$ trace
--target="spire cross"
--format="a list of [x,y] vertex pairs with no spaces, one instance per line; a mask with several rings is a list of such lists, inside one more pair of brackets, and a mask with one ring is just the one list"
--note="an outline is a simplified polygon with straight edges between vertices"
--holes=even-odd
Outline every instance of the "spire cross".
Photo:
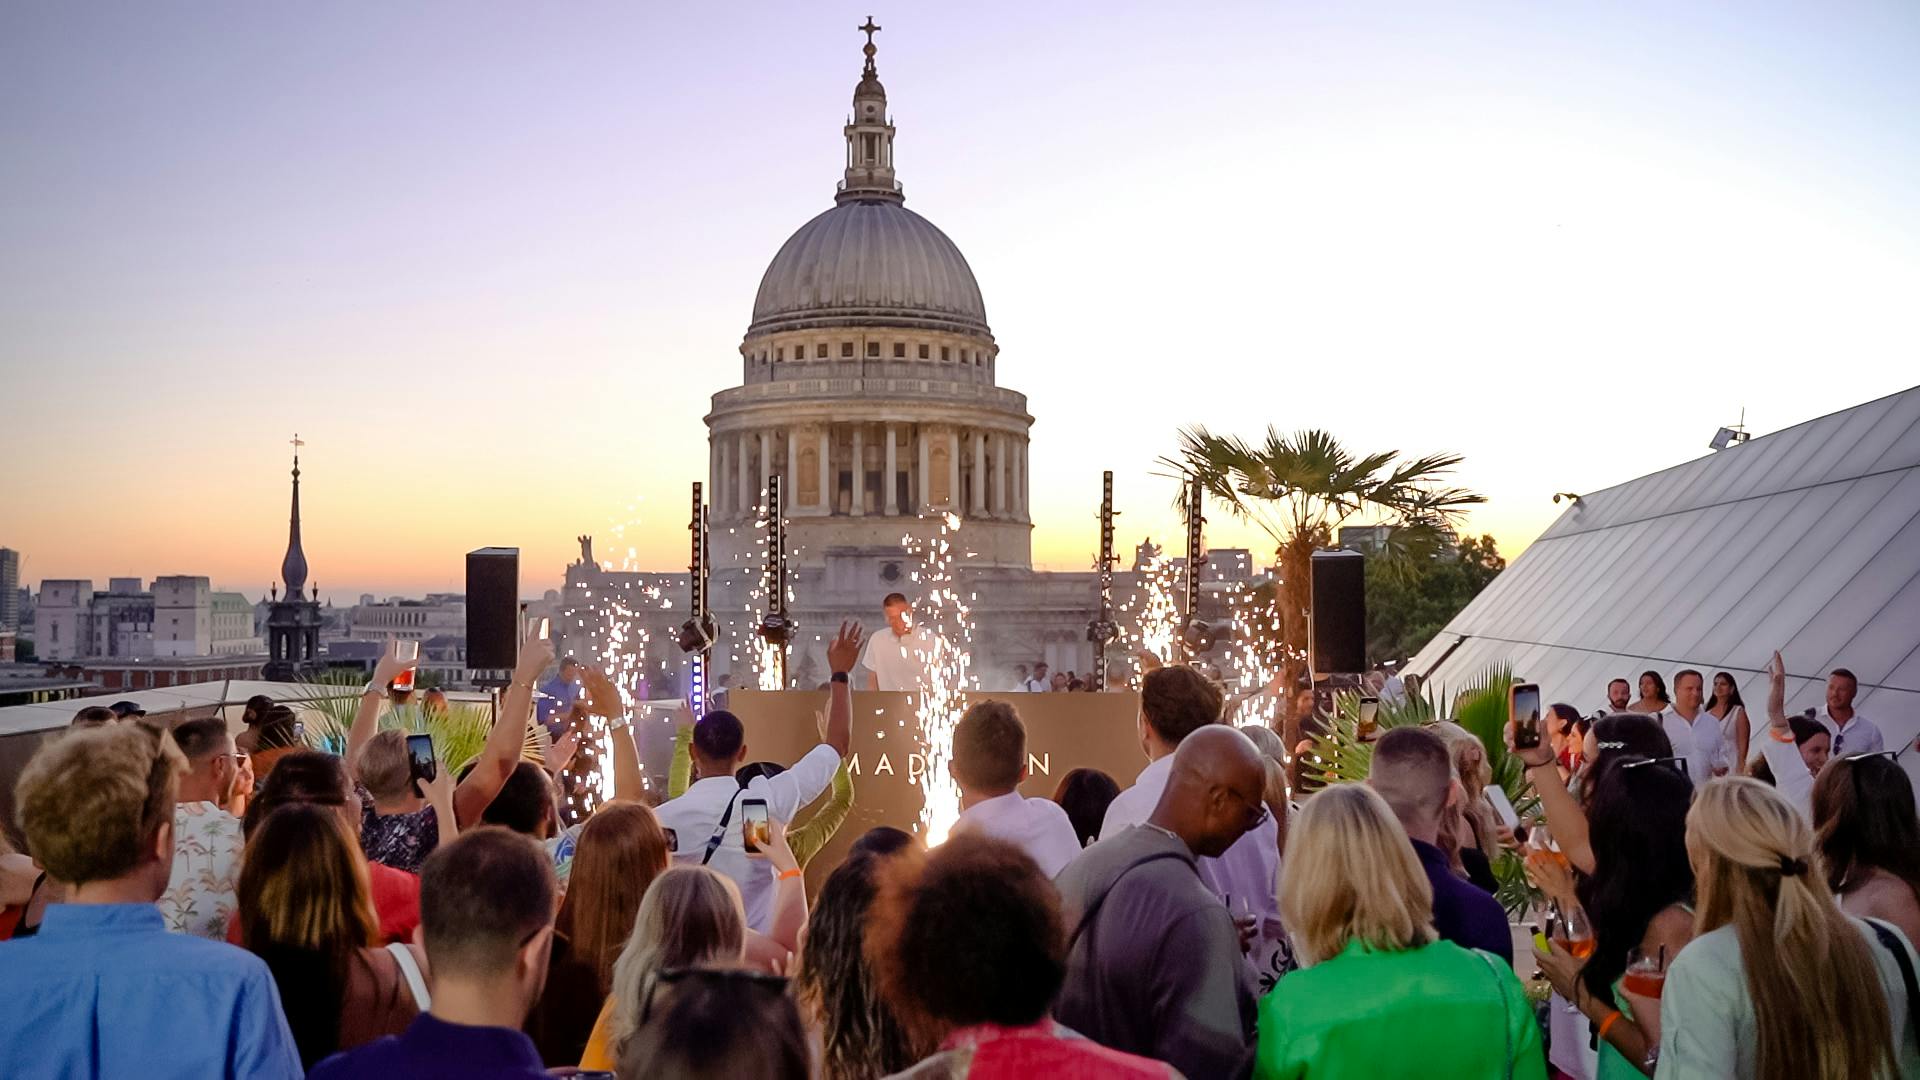
[[864,32],[867,36],[867,43],[868,47],[873,47],[873,34],[884,28],[873,22],[871,15],[869,15],[865,24],[856,28],[858,30]]

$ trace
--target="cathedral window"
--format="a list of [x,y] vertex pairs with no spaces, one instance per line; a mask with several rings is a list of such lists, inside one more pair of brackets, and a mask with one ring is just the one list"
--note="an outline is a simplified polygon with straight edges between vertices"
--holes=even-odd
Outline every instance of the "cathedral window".
[[843,342],[841,346],[841,358],[852,358],[854,355],[854,346],[852,342]]
[[940,350],[940,360],[948,363],[951,359],[951,351],[949,346],[942,346]]
[[784,347],[775,349],[775,358],[776,362],[784,362]]
[[880,355],[880,343],[876,341],[870,341],[866,343],[866,356],[870,358],[878,358]]
[[893,346],[893,354],[894,358],[905,358],[906,354],[906,347],[905,343],[897,342]]
[[817,344],[816,357],[822,359],[827,358],[828,354],[828,345],[824,343]]
[[930,345],[923,343],[918,345],[918,358],[922,360],[929,359],[930,353]]

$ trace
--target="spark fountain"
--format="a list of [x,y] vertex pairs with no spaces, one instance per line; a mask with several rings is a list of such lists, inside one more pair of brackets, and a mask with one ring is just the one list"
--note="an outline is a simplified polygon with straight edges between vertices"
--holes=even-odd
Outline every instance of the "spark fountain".
[[918,697],[918,718],[925,763],[917,778],[924,794],[919,827],[928,846],[942,844],[959,817],[960,793],[948,769],[954,728],[964,711],[963,691],[974,688],[969,669],[973,632],[971,616],[972,595],[963,596],[955,576],[953,535],[962,527],[957,514],[942,514],[940,528],[929,540],[921,542],[908,535],[902,539],[910,554],[920,558],[923,566],[911,576],[925,591],[915,609],[916,619],[939,634],[936,655],[926,658],[930,687]]
[[[631,716],[643,697],[644,673],[640,670],[650,636],[619,592],[597,599],[590,591],[585,595],[590,602],[588,614],[604,622],[603,644],[596,659],[620,695],[623,716]],[[562,774],[563,788],[567,788],[568,819],[581,822],[613,794],[611,737],[617,724],[594,714],[586,720],[587,730],[581,734],[581,749],[569,770]],[[637,570],[637,549],[627,546],[619,569],[624,572]],[[628,526],[639,523],[634,518],[611,529],[616,545],[622,540]],[[658,588],[646,587],[641,596],[651,601],[662,601]],[[575,614],[576,627],[586,629],[586,616]],[[568,775],[578,776],[584,783],[565,784]]]

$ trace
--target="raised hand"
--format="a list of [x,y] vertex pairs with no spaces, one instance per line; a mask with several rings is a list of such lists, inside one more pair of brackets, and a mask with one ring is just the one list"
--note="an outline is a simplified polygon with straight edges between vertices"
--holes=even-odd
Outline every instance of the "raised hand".
[[830,670],[835,674],[847,674],[858,663],[863,639],[861,625],[857,622],[843,622],[835,638],[828,646],[827,652]]
[[624,704],[618,689],[607,675],[597,668],[585,668],[584,682],[587,695],[587,709],[590,713],[611,719],[619,717],[624,711]]
[[384,689],[403,673],[417,668],[418,659],[402,660],[396,656],[397,643],[389,643],[388,647],[377,662],[371,680],[371,686],[380,689]]

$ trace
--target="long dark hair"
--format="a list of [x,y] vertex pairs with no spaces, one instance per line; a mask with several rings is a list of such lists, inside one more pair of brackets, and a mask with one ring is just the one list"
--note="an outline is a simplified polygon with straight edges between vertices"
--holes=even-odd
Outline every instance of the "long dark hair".
[[[1721,671],[1715,673],[1714,678],[1716,685],[1722,678],[1726,680],[1730,688],[1726,703],[1731,707],[1744,708],[1744,703],[1741,697],[1737,681],[1730,672]],[[1717,691],[1709,696],[1704,707],[1706,711],[1711,712],[1720,701]]]
[[1620,767],[1650,760],[1634,754],[1621,759],[1603,775],[1592,795],[1587,812],[1595,869],[1576,884],[1576,893],[1592,924],[1596,945],[1581,974],[1590,993],[1611,1001],[1611,984],[1625,971],[1628,953],[1640,944],[1652,919],[1669,906],[1691,899],[1694,882],[1685,842],[1685,825],[1694,787],[1686,776],[1666,764]]
[[929,1048],[919,1046],[885,1000],[863,947],[870,910],[878,891],[878,874],[896,856],[867,853],[853,855],[834,870],[823,885],[809,917],[806,942],[794,983],[798,998],[811,1009],[821,1034],[822,1076],[831,1080],[866,1080],[905,1070],[918,1061]]
[[1655,696],[1663,705],[1672,703],[1664,678],[1656,671],[1649,670],[1642,673],[1640,677],[1641,681],[1650,678],[1655,682]]
[[1066,811],[1078,839],[1084,848],[1098,839],[1108,809],[1120,790],[1115,780],[1104,772],[1090,768],[1075,768],[1064,776],[1053,795],[1053,801]]
[[1920,899],[1920,821],[1916,817],[1912,784],[1900,765],[1882,755],[1834,759],[1821,773],[1814,786],[1812,808],[1817,842],[1829,887],[1838,895],[1851,885],[1858,885],[1861,870],[1878,869],[1902,879]]
[[1598,753],[1587,763],[1580,780],[1580,792],[1582,805],[1590,807],[1594,795],[1604,783],[1607,774],[1624,760],[1632,758],[1660,758],[1673,756],[1671,742],[1660,723],[1645,714],[1633,713],[1613,713],[1593,721],[1589,732],[1594,736]]
[[274,979],[304,1067],[310,1067],[337,1050],[349,963],[355,951],[378,943],[377,921],[371,906],[365,863],[349,826],[337,812],[321,804],[292,802],[269,812],[247,841],[236,887],[241,944],[264,960]]

